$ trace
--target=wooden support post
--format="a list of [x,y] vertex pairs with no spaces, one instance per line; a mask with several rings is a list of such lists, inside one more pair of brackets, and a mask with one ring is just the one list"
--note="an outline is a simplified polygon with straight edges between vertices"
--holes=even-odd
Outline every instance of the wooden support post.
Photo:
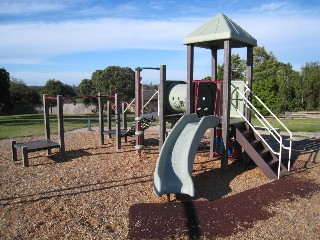
[[101,96],[101,93],[98,93],[98,105],[99,121],[99,127],[100,143],[102,145],[104,145],[104,126],[103,109],[103,100]]
[[166,83],[166,65],[160,65],[160,82],[158,90],[159,90],[158,95],[159,107],[158,112],[159,110],[159,122],[160,126],[159,141],[159,148],[161,149],[162,146],[165,140],[166,128],[166,119],[165,115],[166,101],[166,87],[165,89]]
[[[217,47],[212,47],[211,50],[211,79],[213,80],[217,80]],[[215,147],[216,129],[217,128],[212,128],[209,130],[210,140],[210,147],[209,158],[212,159],[213,159],[213,155]],[[216,99],[215,95],[214,98]]]
[[121,149],[121,132],[120,128],[121,124],[120,115],[120,96],[117,94],[115,94],[116,114],[116,122],[115,120],[116,124],[116,148],[117,150]]
[[[124,130],[127,130],[127,113],[125,112],[126,104],[127,103],[122,103],[122,125]],[[127,135],[125,135],[124,138],[124,142],[127,143]]]
[[16,142],[15,140],[11,140],[11,146],[12,156],[12,160],[15,161],[17,160],[17,150],[15,146]]
[[21,148],[23,163],[24,167],[29,167],[28,155],[27,148],[28,147],[24,146]]
[[228,148],[229,136],[230,114],[230,101],[231,79],[231,41],[229,40],[225,40],[224,43],[224,69],[223,90],[223,107],[222,112],[223,110],[222,119],[222,138],[223,138],[221,166],[222,170],[226,170],[228,163]]
[[142,120],[141,113],[141,79],[140,74],[142,70],[141,68],[136,68],[135,71],[135,125],[136,145],[136,149],[138,152],[139,157],[141,157],[141,150],[143,147],[141,132],[141,118]]
[[111,132],[112,128],[112,110],[111,101],[108,101],[107,104],[107,115],[108,131],[109,132],[108,137],[109,139],[112,138]]
[[63,113],[63,100],[61,95],[58,95],[57,98],[57,107],[58,113],[57,111],[58,125],[58,130],[59,140],[60,148],[60,152],[63,153],[65,152],[65,147],[64,134],[64,130]]
[[[46,98],[48,96],[47,94],[43,94],[43,103],[44,117],[45,133],[45,138],[49,140],[51,136],[50,135],[50,128],[49,111],[49,106],[48,102]],[[51,149],[48,149],[47,152],[48,155],[52,154],[51,153]]]
[[[252,85],[253,67],[253,46],[248,46],[247,49],[247,58],[246,75],[246,82],[250,90],[252,90]],[[247,105],[246,107],[245,105],[245,116],[251,123],[251,112]],[[251,99],[252,97],[250,92],[248,92],[246,93],[246,97],[251,103]]]
[[193,82],[192,84],[193,79],[194,61],[194,45],[187,45],[187,85],[186,104],[186,114],[190,114],[194,112],[194,97]]

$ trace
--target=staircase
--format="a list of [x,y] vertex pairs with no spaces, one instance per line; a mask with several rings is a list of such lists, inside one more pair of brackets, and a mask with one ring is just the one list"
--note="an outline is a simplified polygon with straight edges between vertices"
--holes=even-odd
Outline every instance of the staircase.
[[[288,171],[290,171],[290,165],[292,141],[292,134],[282,122],[276,116],[250,89],[246,84],[244,90],[246,91],[240,91],[238,87],[234,86],[233,95],[239,96],[245,107],[241,109],[237,101],[232,101],[232,105],[241,117],[243,121],[234,124],[234,133],[235,139],[242,147],[247,154],[257,165],[266,176],[270,179],[276,179],[281,177]],[[279,133],[270,123],[247,98],[248,94],[252,96],[252,98],[256,98],[261,105],[268,111],[270,116],[274,118],[283,128],[284,130],[288,132],[289,138],[289,146],[285,145],[282,137]],[[252,113],[251,115],[258,119],[261,124],[273,140],[273,144],[266,140],[244,115],[243,110],[245,108]],[[284,159],[284,153],[288,153],[287,159]]]
[[[283,161],[279,162],[279,157],[271,151],[267,144],[265,144],[259,135],[255,133],[251,127],[245,122],[234,123],[234,135],[236,141],[241,145],[243,149],[247,154],[256,164],[266,176],[270,179],[276,179],[284,175],[288,170],[283,163]],[[278,175],[279,164],[280,164],[280,174]]]

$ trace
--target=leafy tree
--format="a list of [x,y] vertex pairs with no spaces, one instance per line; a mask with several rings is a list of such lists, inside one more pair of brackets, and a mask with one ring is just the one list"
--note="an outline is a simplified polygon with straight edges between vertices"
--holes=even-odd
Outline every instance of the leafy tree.
[[[297,81],[299,81],[299,76],[298,72],[294,71],[289,63],[286,64],[278,61],[274,54],[271,52],[267,52],[264,47],[255,47],[254,50],[254,57],[253,80],[253,89],[254,93],[258,95],[266,104],[273,112],[278,113],[290,110],[291,111],[297,108],[297,103],[296,98],[297,94],[294,86],[296,85]],[[253,103],[259,107],[258,102],[253,99]],[[267,112],[261,108],[263,114],[267,114]]]
[[121,94],[121,96],[124,100],[128,100],[133,98],[135,89],[135,75],[134,71],[130,68],[126,67],[113,66],[109,66],[103,70],[96,70],[92,75],[92,82],[94,87],[95,95],[99,92],[104,94],[113,95],[116,93]]
[[38,92],[33,88],[27,86],[23,81],[15,79],[10,80],[10,88],[12,103],[14,104],[18,104],[22,105],[29,106],[40,104],[40,96]]
[[[231,57],[231,79],[234,80],[245,80],[246,65],[246,61],[242,59],[241,58],[239,54],[232,54]],[[217,71],[218,71],[217,75],[217,79],[219,80],[223,80],[224,72],[224,64],[220,65],[218,65]]]
[[[267,53],[264,47],[255,47],[254,50],[254,57],[253,80],[253,92],[274,112],[279,112],[280,108],[278,102],[279,84],[280,80],[278,76],[279,67],[279,63],[273,53]],[[253,99],[254,105],[258,107],[263,115],[268,113],[259,103],[254,97]]]
[[86,96],[94,94],[95,90],[93,83],[91,79],[83,79],[80,83],[78,87],[78,89],[81,95],[88,95]]
[[311,62],[303,66],[301,70],[301,82],[299,91],[301,99],[301,103],[304,109],[310,111],[315,110],[319,110],[320,108],[320,63],[318,62]]
[[241,59],[239,54],[232,54],[231,57],[231,79],[234,80],[245,80],[246,68],[246,61],[242,59]]
[[297,100],[297,93],[295,87],[300,80],[298,72],[293,70],[291,64],[287,63],[288,64],[280,63],[279,64],[279,68],[277,73],[277,77],[280,79],[279,83],[278,104],[278,108],[279,112],[289,111],[293,111],[299,109],[298,104],[299,106],[299,104]]
[[[78,87],[78,89],[81,95],[85,95],[87,96],[91,95],[95,95],[95,89],[93,83],[91,79],[83,79],[80,83]],[[95,99],[83,99],[83,103],[88,107],[92,103],[97,105],[97,100]]]
[[75,89],[71,86],[67,84],[65,84],[58,80],[52,79],[51,79],[47,81],[43,89],[43,93],[45,93],[49,95],[47,96],[56,97],[57,95],[68,96],[76,96],[76,92]]
[[10,75],[4,68],[0,68],[0,113],[5,113],[11,106],[10,89],[9,91],[10,85]]

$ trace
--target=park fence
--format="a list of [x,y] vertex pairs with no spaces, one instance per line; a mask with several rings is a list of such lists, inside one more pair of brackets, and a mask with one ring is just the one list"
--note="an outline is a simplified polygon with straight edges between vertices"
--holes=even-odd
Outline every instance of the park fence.
[[284,118],[289,119],[320,119],[320,112],[318,111],[301,111],[297,112],[285,112],[284,117]]

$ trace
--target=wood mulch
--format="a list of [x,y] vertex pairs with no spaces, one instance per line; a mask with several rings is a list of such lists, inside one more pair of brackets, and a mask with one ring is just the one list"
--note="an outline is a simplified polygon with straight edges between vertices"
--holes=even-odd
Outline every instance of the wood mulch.
[[[287,177],[271,182],[254,166],[230,160],[227,171],[223,172],[219,169],[220,159],[208,160],[206,146],[208,139],[204,139],[194,164],[194,178],[196,189],[196,196],[193,200],[180,198],[167,203],[165,196],[158,198],[153,193],[153,173],[158,155],[158,131],[150,130],[145,132],[147,146],[139,160],[132,142],[134,138],[130,137],[128,143],[123,143],[121,150],[114,150],[114,139],[107,139],[104,146],[99,146],[99,137],[97,131],[78,131],[65,133],[66,153],[63,157],[54,149],[53,155],[47,157],[45,151],[29,153],[30,167],[24,168],[21,161],[11,162],[10,140],[0,140],[0,239],[151,239],[211,239],[215,238],[228,239],[279,239],[283,238],[316,239],[320,236],[320,194],[319,187],[320,179],[319,156],[320,142],[318,138],[299,139],[295,142],[294,169]],[[42,139],[41,137],[17,138],[17,142]]]

